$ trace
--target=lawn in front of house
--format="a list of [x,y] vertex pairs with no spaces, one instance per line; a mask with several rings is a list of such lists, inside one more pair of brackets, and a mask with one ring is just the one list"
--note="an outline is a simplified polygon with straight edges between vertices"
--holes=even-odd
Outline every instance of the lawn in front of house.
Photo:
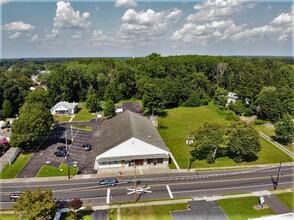
[[73,122],[87,122],[91,120],[91,119],[95,119],[96,117],[96,113],[93,113],[89,112],[89,110],[85,107],[85,103],[79,103],[78,106],[79,111],[76,114],[72,121]]
[[17,177],[18,174],[23,168],[31,157],[32,155],[32,153],[20,153],[16,159],[10,166],[8,163],[0,174],[0,179],[8,179]]
[[182,203],[184,204],[177,204],[161,205],[151,206],[137,207],[133,207],[121,208],[120,212],[121,216],[121,220],[170,220],[172,219],[170,211],[185,210],[187,210],[187,203]]
[[276,194],[275,196],[277,197],[284,203],[293,211],[294,211],[294,192],[290,192],[288,193]]
[[[219,113],[223,113],[210,103],[208,106],[202,106],[195,108],[181,107],[167,110],[167,116],[163,117],[157,117],[159,124],[158,130],[165,143],[172,153],[180,167],[181,168],[188,168],[190,155],[190,151],[194,149],[186,144],[186,140],[190,133],[205,122],[232,123],[229,121],[225,120],[226,115]],[[258,158],[256,161],[249,163],[244,163],[238,164],[229,158],[217,158],[215,164],[209,164],[206,160],[196,161],[192,164],[192,168],[220,167],[225,166],[235,166],[257,164],[275,163],[292,161],[292,159],[275,146],[260,137],[260,141],[263,149],[258,154]],[[170,168],[175,168],[175,166],[171,164]],[[271,156],[275,154],[275,157]]]
[[[67,164],[61,164],[59,167],[59,168],[53,166],[47,165],[43,165],[38,172],[36,176],[37,177],[44,177],[61,176],[67,176],[68,174],[68,169]],[[70,166],[70,176],[77,174],[78,168],[73,167],[75,166]]]
[[71,117],[72,116],[53,116],[55,121],[57,121],[59,123],[65,122],[69,122],[69,121]]
[[241,198],[227,199],[217,200],[217,202],[221,207],[227,216],[230,220],[242,220],[250,218],[257,218],[263,216],[274,214],[274,213],[270,208],[258,210],[254,209],[254,205],[255,206],[259,204],[259,198],[257,197],[245,197]]

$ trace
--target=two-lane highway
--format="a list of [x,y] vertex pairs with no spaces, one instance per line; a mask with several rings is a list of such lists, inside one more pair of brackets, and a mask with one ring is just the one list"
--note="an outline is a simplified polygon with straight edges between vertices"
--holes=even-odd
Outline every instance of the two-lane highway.
[[[140,200],[160,200],[164,199],[190,197],[191,195],[200,197],[233,193],[258,191],[265,190],[273,190],[273,182],[277,179],[278,166],[271,168],[265,168],[229,171],[221,171],[194,173],[172,173],[152,175],[142,175],[137,178],[140,181],[135,188],[140,189],[147,185],[153,193],[145,193],[140,196]],[[32,189],[39,187],[53,190],[53,194],[56,199],[63,199],[82,198],[86,205],[102,205],[114,203],[128,202],[132,202],[136,199],[134,194],[127,194],[134,186],[134,181],[133,177],[129,176],[120,178],[118,186],[105,187],[99,186],[100,179],[81,179],[61,180],[47,182],[41,181],[29,183],[3,183],[1,186],[1,208],[10,208],[13,204],[9,199],[9,194],[14,191],[23,191],[27,189]],[[288,166],[281,169],[278,188],[293,188],[293,166]]]

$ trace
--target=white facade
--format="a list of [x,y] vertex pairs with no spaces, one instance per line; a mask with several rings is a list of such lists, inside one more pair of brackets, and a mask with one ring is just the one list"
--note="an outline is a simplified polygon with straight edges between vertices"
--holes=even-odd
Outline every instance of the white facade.
[[[133,137],[128,140],[97,156],[95,162],[94,169],[105,168],[109,168],[128,167],[132,166],[131,162],[134,160],[129,158],[135,158],[136,161],[140,163],[140,165],[161,165],[168,166],[169,158],[169,152],[147,143],[136,138]],[[111,158],[117,158],[115,159],[109,159]],[[163,154],[165,158],[162,157]]]
[[239,98],[236,93],[229,92],[228,94],[227,105],[230,105],[231,101],[233,103],[235,103]]
[[78,103],[72,102],[74,103],[64,102],[60,102],[58,103],[52,107],[50,111],[51,111],[51,114],[56,115],[71,115],[76,113],[77,109]]

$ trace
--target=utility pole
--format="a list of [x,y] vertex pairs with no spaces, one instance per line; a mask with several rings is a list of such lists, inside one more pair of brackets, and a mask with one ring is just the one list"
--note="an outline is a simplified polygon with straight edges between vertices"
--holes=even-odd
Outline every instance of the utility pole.
[[134,159],[134,187],[135,191],[134,196],[134,201],[136,202],[137,198],[136,191],[137,193],[136,188],[137,183],[136,176],[136,163]]
[[67,131],[65,131],[65,135],[66,149],[66,155],[67,161],[68,175],[68,179],[70,179],[70,174],[69,159],[68,149],[67,142]]
[[278,170],[277,179],[274,189],[276,190],[278,185],[280,173],[281,167],[282,162],[280,162],[280,165]]

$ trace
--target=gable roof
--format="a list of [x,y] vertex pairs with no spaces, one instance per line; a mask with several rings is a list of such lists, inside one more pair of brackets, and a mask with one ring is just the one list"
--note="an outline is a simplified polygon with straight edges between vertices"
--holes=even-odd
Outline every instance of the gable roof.
[[79,104],[74,102],[73,103],[65,102],[58,102],[58,103],[54,105],[51,109],[54,110],[67,110],[72,109],[77,105]]
[[128,140],[133,137],[161,149],[169,152],[169,150],[166,146],[159,134],[157,130],[153,125],[151,121],[137,114],[127,110],[124,112],[109,120],[104,123],[100,143],[98,149],[97,156],[107,151]]

